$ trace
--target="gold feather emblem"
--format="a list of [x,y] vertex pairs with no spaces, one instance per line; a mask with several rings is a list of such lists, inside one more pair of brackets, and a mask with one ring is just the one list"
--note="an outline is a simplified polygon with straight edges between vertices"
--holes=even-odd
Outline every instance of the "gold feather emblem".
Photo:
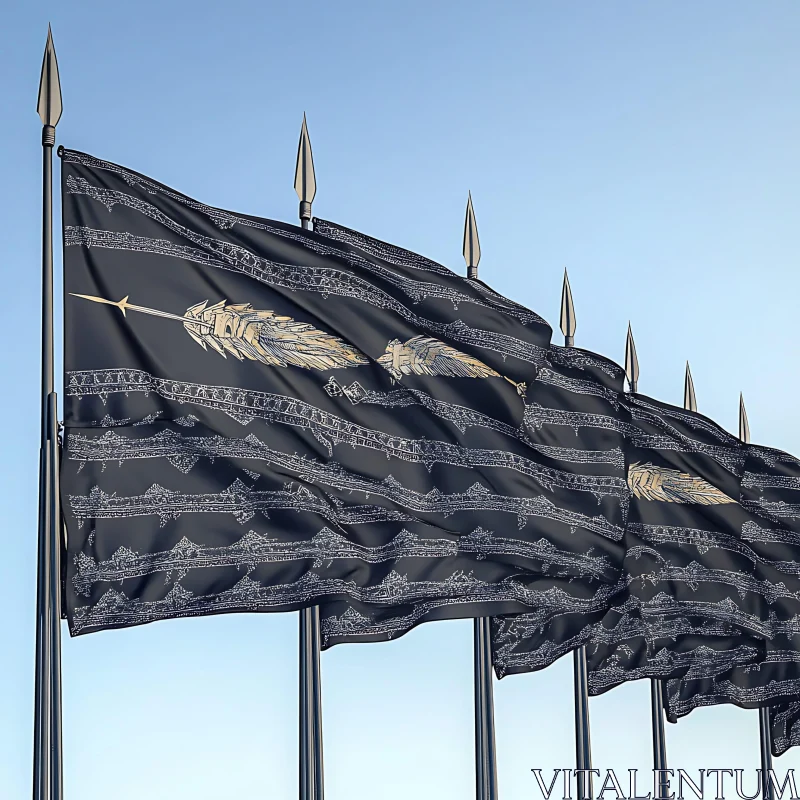
[[500,377],[514,385],[520,395],[524,396],[526,389],[526,383],[517,383],[501,375],[480,360],[431,337],[417,336],[403,342],[395,338],[388,343],[384,353],[376,361],[392,375],[394,380],[399,381],[403,375],[423,375],[477,378]]
[[634,496],[638,498],[653,501],[706,505],[727,504],[736,502],[702,478],[678,471],[649,464],[632,463],[628,471],[628,485]]
[[125,317],[128,309],[182,322],[189,335],[205,349],[210,348],[224,357],[229,354],[240,360],[248,359],[272,366],[294,366],[307,369],[322,370],[359,366],[368,363],[367,357],[355,348],[334,335],[322,331],[310,325],[268,310],[254,310],[250,304],[227,304],[223,301],[209,306],[207,301],[192,306],[181,316],[128,303],[128,297],[116,302],[88,295],[73,295],[81,298],[118,307]]

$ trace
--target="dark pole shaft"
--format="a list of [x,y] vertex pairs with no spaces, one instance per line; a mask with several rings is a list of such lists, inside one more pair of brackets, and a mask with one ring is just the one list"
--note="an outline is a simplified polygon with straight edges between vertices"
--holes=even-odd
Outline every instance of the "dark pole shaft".
[[[666,739],[664,725],[663,681],[654,678],[651,682],[651,703],[653,750],[653,762],[655,770],[667,770],[666,746]],[[659,798],[666,798],[668,794],[668,779],[666,773],[659,773]]]
[[[321,645],[319,608],[315,606],[301,610],[299,628],[299,729],[300,747],[299,770],[299,800],[324,800],[324,785],[322,733],[321,684],[320,653]],[[311,203],[300,203],[301,227],[306,230],[310,229]]]
[[773,768],[772,755],[772,742],[771,733],[770,712],[768,707],[759,708],[760,746],[760,750],[762,782],[761,787],[763,800],[772,800],[772,788],[769,777],[770,773]]
[[315,606],[310,611],[312,650],[311,666],[312,670],[311,676],[312,698],[314,717],[313,752],[313,764],[316,793],[315,800],[324,800],[324,780],[322,736],[322,708],[321,685],[321,637],[319,608]]
[[61,550],[62,524],[60,502],[60,449],[58,437],[57,398],[55,391],[49,394],[48,408],[50,488],[49,511],[50,566],[49,573],[51,602],[49,627],[50,641],[50,703],[51,711],[50,736],[50,777],[52,789],[51,800],[61,800],[63,795],[62,742],[61,659],[60,625],[61,621]]
[[40,431],[39,544],[40,562],[38,566],[38,582],[37,593],[40,605],[37,638],[36,696],[39,702],[36,723],[39,727],[36,743],[40,750],[34,756],[39,785],[39,800],[50,800],[52,793],[52,780],[50,755],[51,745],[51,705],[50,664],[51,660],[50,611],[50,565],[51,559],[49,530],[51,466],[48,444],[48,398],[54,383],[52,322],[53,308],[52,241],[52,145],[47,142],[56,133],[44,127],[42,133],[43,179],[42,248],[42,267],[41,412]]
[[574,651],[574,682],[576,758],[577,769],[586,771],[579,774],[585,777],[578,781],[577,790],[578,800],[590,800],[593,796],[593,786],[591,770],[591,750],[589,720],[588,693],[588,670],[586,650],[584,645]]
[[490,618],[475,618],[474,623],[474,680],[475,702],[475,747],[476,769],[476,800],[497,800],[498,793],[497,784],[496,749],[494,723]]
[[45,489],[49,481],[48,452],[40,447],[39,468],[39,506],[36,622],[35,659],[34,737],[33,766],[33,800],[45,800],[48,789],[48,772],[49,762],[46,755],[49,750],[47,720],[48,695],[49,687],[45,666],[48,640],[46,604],[49,581],[48,570],[49,554],[47,546],[47,524],[49,510],[46,503],[47,498]]
[[474,629],[473,642],[474,658],[473,667],[475,745],[475,762],[476,800],[485,800],[486,786],[486,749],[484,745],[484,705],[483,695],[484,691],[483,636],[482,619],[473,619]]
[[55,137],[55,128],[51,126],[43,126],[42,138],[43,158],[43,239],[42,262],[42,335],[41,346],[42,350],[41,399],[41,446],[46,450],[49,439],[49,397],[54,389],[53,322],[53,254],[52,231],[52,154]]
[[[578,781],[577,792],[578,800],[588,800],[593,797],[593,789],[591,769],[591,753],[588,698],[588,669],[586,647],[582,646],[574,651],[574,689],[575,711],[576,763],[577,770],[587,770],[580,774],[586,778]],[[565,347],[574,347],[574,336],[565,334]]]
[[52,152],[55,140],[55,126],[44,124],[42,133],[43,161],[42,306],[42,352],[38,551],[34,743],[34,800],[62,800],[61,734],[60,605],[60,546],[61,524],[58,485],[58,469],[57,410],[54,389],[52,195]]
[[299,614],[299,796],[300,800],[312,800],[314,783],[311,771],[311,760],[313,725],[312,706],[310,696],[310,674],[309,653],[311,649],[310,638],[310,628],[307,609],[302,609]]

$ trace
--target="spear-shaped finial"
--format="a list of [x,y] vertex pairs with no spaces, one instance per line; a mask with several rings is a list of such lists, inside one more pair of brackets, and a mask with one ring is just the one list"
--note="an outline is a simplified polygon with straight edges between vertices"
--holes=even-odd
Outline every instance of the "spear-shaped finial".
[[625,371],[631,392],[636,392],[637,388],[639,373],[639,364],[632,332],[631,326],[629,322],[626,344],[625,359]]
[[562,289],[561,308],[560,326],[565,339],[565,346],[570,347],[574,346],[574,336],[576,328],[576,319],[571,289],[568,277],[567,270],[565,269]]
[[470,192],[468,195],[468,201],[466,211],[463,244],[463,255],[465,259],[467,267],[467,277],[471,279],[477,279],[478,275],[478,267],[481,255],[480,245],[475,217]]
[[688,360],[686,366],[685,382],[684,401],[684,409],[696,412],[697,410],[697,406],[694,386]]
[[45,49],[41,74],[37,107],[37,111],[47,134],[51,136],[53,141],[48,143],[53,145],[55,136],[54,129],[62,114],[62,99],[57,60],[50,26],[48,26],[48,35]]
[[745,443],[750,443],[750,432],[748,420],[742,393],[740,393],[739,418],[739,439]]
[[300,202],[300,209],[299,214],[302,226],[308,229],[312,214],[312,205],[316,192],[316,184],[312,153],[305,115],[304,112],[299,143],[294,186]]

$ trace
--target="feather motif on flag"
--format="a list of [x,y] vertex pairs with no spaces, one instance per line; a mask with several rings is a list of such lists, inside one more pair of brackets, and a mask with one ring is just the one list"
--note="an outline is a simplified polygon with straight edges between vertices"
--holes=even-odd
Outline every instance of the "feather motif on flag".
[[131,310],[150,315],[182,322],[189,335],[205,349],[209,347],[224,357],[230,354],[241,361],[249,359],[273,366],[293,366],[309,369],[326,370],[368,364],[368,359],[364,354],[338,337],[324,332],[307,323],[299,322],[288,316],[281,316],[270,310],[256,310],[248,303],[226,305],[224,300],[208,307],[208,300],[190,307],[183,316],[129,303],[127,296],[118,302],[95,296],[72,293],[76,297],[116,307],[127,317],[127,311]]
[[[477,378],[504,377],[478,359],[462,352],[434,338],[423,336],[416,336],[403,343],[396,338],[389,342],[383,355],[377,359],[377,363],[384,367],[392,376],[398,382],[404,374]],[[505,378],[516,387],[519,394],[524,395],[526,387],[524,383],[517,383]]]
[[[186,310],[184,326],[191,337],[205,348],[209,347],[224,356],[228,353],[241,360],[245,358],[276,366],[293,366],[309,369],[323,370],[356,366],[368,363],[367,358],[359,351],[336,336],[324,332],[307,323],[299,322],[290,317],[279,315],[269,310],[256,310],[248,303],[225,305],[224,301],[208,306],[206,301]],[[209,323],[204,326],[193,324],[190,320]]]
[[702,478],[678,471],[650,464],[632,463],[628,469],[628,484],[634,496],[643,500],[691,504],[710,505],[734,503],[735,501]]

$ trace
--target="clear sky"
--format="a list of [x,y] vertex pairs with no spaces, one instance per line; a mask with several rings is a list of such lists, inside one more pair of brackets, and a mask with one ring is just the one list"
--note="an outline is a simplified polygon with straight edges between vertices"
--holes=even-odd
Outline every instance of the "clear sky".
[[[48,21],[52,23],[65,97],[57,142],[131,167],[211,205],[285,221],[295,220],[294,162],[302,114],[306,111],[319,183],[314,213],[428,255],[462,272],[461,241],[466,192],[471,189],[481,238],[483,279],[557,324],[563,269],[568,267],[578,318],[577,343],[621,361],[628,319],[632,322],[641,364],[640,392],[681,405],[686,358],[691,362],[700,410],[735,432],[739,391],[744,391],[754,441],[800,454],[798,354],[800,273],[800,5],[795,1],[535,0],[476,2],[471,0],[253,1],[141,0],[130,2],[9,0],[0,34],[0,268],[3,278],[0,416],[5,423],[0,474],[3,546],[0,561],[0,798],[29,797],[32,731],[39,371],[40,202],[40,123],[34,108]],[[63,641],[65,780],[69,800],[216,800],[296,797],[297,615],[233,615],[171,622]],[[473,795],[471,622],[426,625],[392,644],[341,646],[323,654],[326,800],[462,800]],[[539,798],[530,768],[574,767],[570,656],[538,675],[508,677],[495,685],[500,790],[503,800]],[[728,709],[700,710],[668,731],[668,756],[674,768],[757,767],[757,713]],[[642,681],[590,702],[595,766],[650,769],[649,686]],[[800,751],[781,758],[776,766],[800,768]]]

